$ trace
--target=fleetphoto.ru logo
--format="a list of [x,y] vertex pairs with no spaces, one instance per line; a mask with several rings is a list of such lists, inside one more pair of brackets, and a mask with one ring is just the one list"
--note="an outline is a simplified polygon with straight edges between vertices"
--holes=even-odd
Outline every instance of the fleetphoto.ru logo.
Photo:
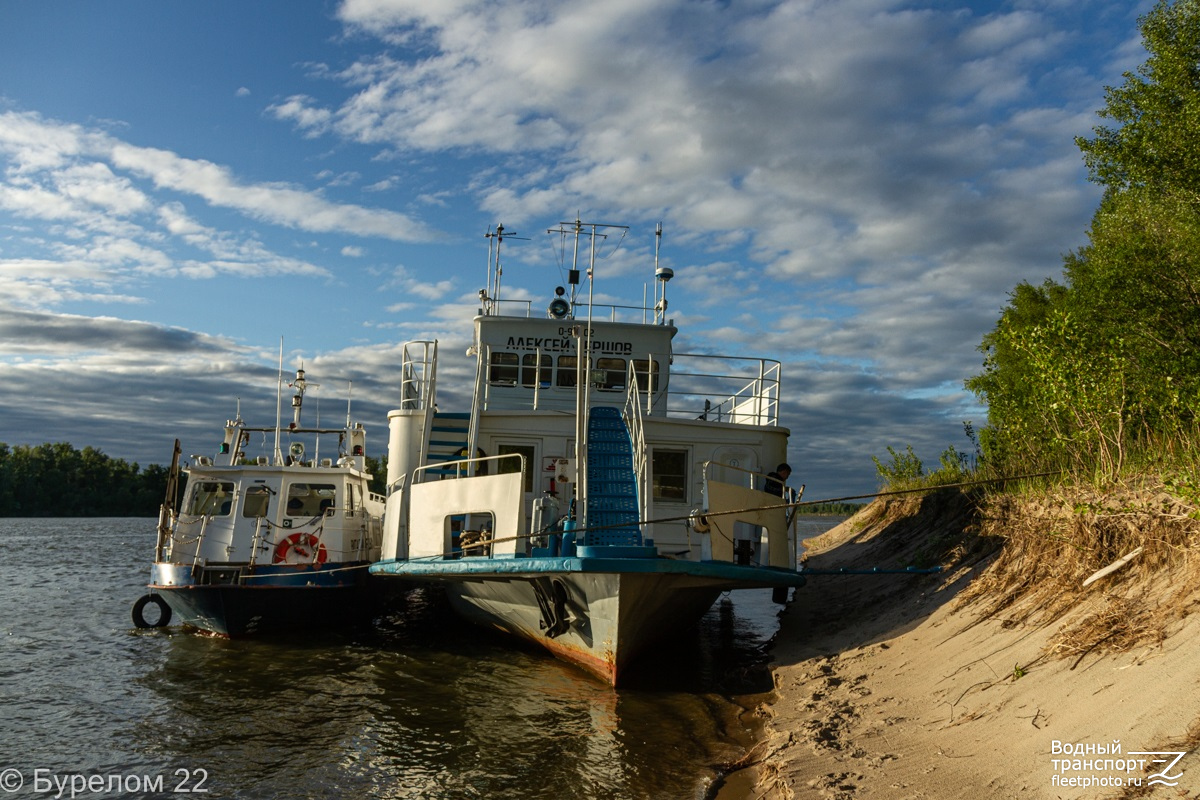
[[9,768],[0,772],[0,790],[10,793],[18,791],[24,784],[24,778],[20,770]]
[[1063,758],[1051,758],[1054,771],[1052,785],[1087,788],[1106,787],[1177,786],[1184,772],[1176,767],[1188,751],[1128,751],[1123,754],[1120,740],[1098,743],[1067,743],[1053,740],[1050,754],[1068,756]]

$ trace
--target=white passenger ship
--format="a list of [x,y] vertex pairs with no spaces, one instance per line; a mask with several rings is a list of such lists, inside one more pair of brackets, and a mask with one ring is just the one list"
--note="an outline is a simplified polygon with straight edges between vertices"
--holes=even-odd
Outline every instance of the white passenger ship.
[[[574,240],[576,259],[545,310],[500,298],[502,226],[488,236],[496,243],[471,346],[475,369],[470,406],[452,411],[438,403],[438,342],[420,341],[404,344],[400,408],[391,412],[383,560],[370,569],[376,575],[442,584],[456,610],[472,621],[526,638],[615,685],[653,642],[698,620],[723,591],[774,586],[778,598],[805,581],[797,568],[796,537],[782,485],[768,476],[786,457],[789,430],[779,425],[780,363],[767,359],[677,353],[671,346],[677,330],[666,314],[666,290],[673,271],[655,266],[654,304],[635,307],[603,306],[592,303],[596,246],[602,237],[626,228],[575,221],[550,231]],[[582,243],[590,253],[582,285],[579,254]]]

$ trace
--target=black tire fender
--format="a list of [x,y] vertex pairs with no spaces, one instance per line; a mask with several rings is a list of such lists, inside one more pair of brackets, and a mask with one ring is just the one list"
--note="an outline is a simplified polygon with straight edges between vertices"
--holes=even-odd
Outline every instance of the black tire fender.
[[[164,627],[170,623],[172,612],[170,607],[159,594],[145,594],[134,603],[131,613],[132,620],[135,626],[142,629],[158,627]],[[160,618],[152,624],[145,619],[144,611],[146,606],[152,602],[160,608]]]

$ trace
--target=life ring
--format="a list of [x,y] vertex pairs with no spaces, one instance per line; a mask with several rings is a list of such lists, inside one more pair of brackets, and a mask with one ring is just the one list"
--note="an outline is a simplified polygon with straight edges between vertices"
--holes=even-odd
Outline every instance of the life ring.
[[[156,594],[146,594],[138,599],[133,605],[131,614],[132,620],[136,627],[144,629],[167,626],[171,620],[172,614],[171,608],[161,596]],[[152,602],[159,607],[160,613],[157,621],[151,622],[146,619],[144,613],[146,606]]]
[[296,564],[325,564],[328,554],[324,545],[314,534],[298,532],[291,534],[282,540],[275,548],[273,563]]

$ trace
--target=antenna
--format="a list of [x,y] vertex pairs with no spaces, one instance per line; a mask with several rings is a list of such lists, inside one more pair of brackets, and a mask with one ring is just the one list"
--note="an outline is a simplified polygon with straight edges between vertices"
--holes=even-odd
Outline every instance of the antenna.
[[589,260],[586,275],[589,280],[589,304],[593,293],[590,282],[593,277],[596,258],[596,239],[608,239],[608,234],[599,232],[599,228],[616,228],[621,230],[621,238],[618,242],[618,248],[630,226],[602,223],[583,223],[578,217],[572,222],[560,222],[557,228],[548,229],[546,233],[564,236],[572,234],[574,238],[574,247],[572,259],[572,266],[569,272],[568,282],[571,287],[571,302],[573,307],[577,297],[580,273],[579,266],[579,238],[584,235],[590,238]]
[[[655,239],[655,276],[656,280],[655,291],[655,323],[661,325],[666,323],[666,312],[668,305],[666,294],[667,283],[672,279],[674,274],[672,268],[659,266],[659,256],[663,229],[661,221],[656,226]],[[661,296],[660,298],[658,285],[661,284]]]
[[277,399],[274,450],[274,463],[278,465],[283,463],[280,445],[281,405],[282,387],[283,337],[281,336],[280,341],[278,365],[277,378]]
[[288,386],[295,389],[296,393],[292,399],[292,404],[294,416],[293,421],[289,426],[289,429],[294,429],[299,427],[304,394],[308,388],[319,388],[320,384],[310,382],[305,379],[305,371],[302,366],[297,370],[295,379]]
[[[501,250],[503,241],[507,239],[528,240],[528,237],[517,236],[515,232],[506,232],[503,224],[497,224],[494,234],[490,229],[485,235],[489,240],[488,288],[481,295],[486,310],[499,301],[502,272]],[[495,249],[494,258],[495,266],[493,286],[492,256],[492,249],[491,242],[495,238]]]

